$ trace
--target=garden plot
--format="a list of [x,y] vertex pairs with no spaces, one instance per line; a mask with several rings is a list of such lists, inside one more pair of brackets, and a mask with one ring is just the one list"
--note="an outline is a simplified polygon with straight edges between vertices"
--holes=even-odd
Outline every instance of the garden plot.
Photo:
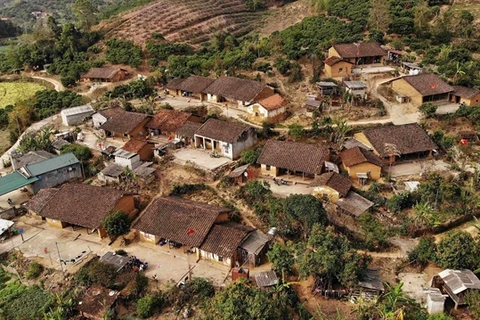
[[45,90],[47,88],[40,84],[35,83],[31,82],[0,82],[0,109],[8,105],[13,105],[18,102],[29,98],[35,95],[37,91]]

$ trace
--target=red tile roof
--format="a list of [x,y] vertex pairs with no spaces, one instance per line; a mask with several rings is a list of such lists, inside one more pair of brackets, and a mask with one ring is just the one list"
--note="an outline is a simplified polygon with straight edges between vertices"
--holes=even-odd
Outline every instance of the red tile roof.
[[51,197],[56,195],[58,191],[58,189],[54,188],[48,188],[46,189],[41,189],[34,197],[29,200],[26,206],[27,209],[37,214],[41,211],[48,202],[49,201]]
[[[198,247],[202,244],[215,221],[220,214],[229,212],[232,210],[221,207],[176,197],[161,197],[155,199],[145,210],[143,214],[134,226],[135,229],[189,246]],[[194,234],[188,235],[189,230],[193,230]]]
[[236,141],[245,132],[250,130],[254,130],[254,128],[247,125],[236,122],[230,122],[218,120],[219,119],[209,118],[194,134],[201,136],[224,142],[232,143]]
[[437,76],[431,73],[420,73],[422,74],[401,77],[413,87],[417,91],[423,96],[427,96],[439,94],[443,94],[448,93],[454,91],[453,87],[449,85]]
[[100,126],[100,128],[106,131],[119,133],[124,134],[128,134],[138,127],[145,119],[150,117],[147,115],[142,113],[130,112],[122,112],[118,113],[106,121],[105,123]]
[[351,62],[342,59],[342,58],[335,56],[333,56],[328,58],[323,62],[327,65],[332,66],[339,62],[344,62],[352,64]]
[[455,90],[453,93],[454,95],[459,96],[463,98],[470,99],[474,97],[479,94],[480,94],[480,90],[473,88],[466,87],[462,86],[453,86],[454,90]]
[[50,197],[41,211],[37,213],[41,216],[57,220],[78,226],[93,229],[98,228],[102,223],[105,217],[114,209],[116,204],[128,193],[111,188],[105,187],[96,187],[86,184],[70,183],[60,187],[56,193]]
[[371,151],[366,150],[357,146],[356,147],[340,152],[340,157],[344,165],[348,167],[363,163],[368,162],[381,167],[383,166],[383,162],[381,158],[376,155]]
[[267,110],[270,111],[276,110],[281,108],[285,106],[287,103],[286,99],[284,98],[279,94],[275,94],[267,98],[260,100],[258,103]]
[[244,239],[256,229],[230,222],[226,222],[228,223],[214,224],[200,248],[200,249],[217,255],[226,258],[231,258]]
[[287,169],[291,171],[299,171],[311,174],[320,174],[329,153],[328,149],[318,144],[311,144],[287,141],[280,141],[271,139],[267,141],[258,159],[257,163]]
[[321,175],[313,181],[313,182],[309,185],[313,187],[318,186],[327,186],[337,191],[341,196],[345,196],[350,190],[353,184],[351,180],[347,178],[340,174],[333,172],[328,172],[330,173],[325,173]]
[[[144,147],[148,144],[150,143],[144,140],[130,139],[122,148],[123,150],[135,153],[137,153]],[[152,143],[151,143],[152,145],[154,144]]]
[[372,145],[375,150],[383,157],[387,157],[389,155],[385,153],[385,144],[394,144],[401,155],[411,154],[413,153],[430,151],[437,148],[435,144],[428,135],[427,132],[416,123],[411,124],[386,126],[364,130],[363,132],[365,136]]
[[217,79],[204,90],[204,92],[210,94],[224,97],[228,99],[241,101],[250,102],[268,85],[262,82],[245,79],[238,78],[234,77],[222,76]]
[[387,55],[387,52],[381,48],[379,44],[375,42],[362,42],[358,44],[350,43],[352,44],[337,44],[333,45],[333,46],[341,58],[345,59],[350,58],[362,57],[385,56]]
[[119,107],[110,107],[112,108],[102,109],[104,110],[99,110],[98,113],[102,115],[106,118],[108,119],[117,114],[125,112],[125,111],[123,108]]
[[146,126],[148,128],[161,130],[163,132],[175,132],[193,115],[190,113],[182,112],[174,110],[163,109],[158,112]]

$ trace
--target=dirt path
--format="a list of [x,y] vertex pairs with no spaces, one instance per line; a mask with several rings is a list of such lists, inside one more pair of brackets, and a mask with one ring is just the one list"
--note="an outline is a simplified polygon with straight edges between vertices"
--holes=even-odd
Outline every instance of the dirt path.
[[65,87],[58,81],[54,79],[45,77],[31,75],[30,77],[34,79],[37,79],[45,81],[50,83],[53,84],[56,91],[64,91],[65,89]]

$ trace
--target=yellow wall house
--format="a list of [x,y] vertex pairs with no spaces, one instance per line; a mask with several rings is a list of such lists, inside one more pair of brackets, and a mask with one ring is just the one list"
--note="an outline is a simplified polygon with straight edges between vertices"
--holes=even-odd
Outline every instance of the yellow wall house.
[[[193,247],[199,247],[207,235],[213,224],[223,222],[228,220],[228,215],[231,210],[222,207],[210,205],[205,203],[193,201],[177,197],[158,197],[151,202],[141,215],[139,219],[133,227],[138,233],[141,241],[156,244],[162,239],[171,240],[180,244]],[[191,235],[187,234],[189,230],[194,232]]]
[[377,180],[380,178],[383,165],[383,160],[372,152],[373,151],[366,150],[357,146],[351,149],[346,150],[340,153],[340,157],[342,161],[342,166],[348,173],[350,178],[355,180],[364,179],[363,177],[367,176],[370,180]]
[[313,195],[318,197],[325,201],[333,203],[337,202],[340,198],[346,196],[350,190],[352,186],[352,181],[345,177],[340,174],[333,172],[329,172],[321,175],[313,181],[310,185],[313,189]]
[[434,102],[448,101],[450,95],[455,89],[433,74],[426,73],[422,73],[417,75],[405,76],[393,81],[391,85],[393,90],[398,94],[408,97],[411,103],[419,107],[422,103],[429,102],[436,103]]
[[130,112],[123,112],[115,115],[110,118],[104,123],[99,127],[105,132],[108,137],[117,137],[131,139],[133,138],[138,139],[144,139],[147,137],[148,133],[146,128],[146,124],[151,120],[151,117],[147,115],[142,113]]
[[[398,159],[403,160],[419,159],[431,155],[433,150],[438,148],[431,139],[426,131],[416,123],[410,123],[412,124],[383,126],[369,129],[354,134],[354,138],[372,149],[373,152],[381,158],[394,162]],[[398,153],[400,156],[393,156],[394,153]],[[395,148],[396,152],[392,152]]]
[[328,58],[333,57],[338,57],[346,61],[351,62],[354,66],[369,65],[383,65],[385,59],[387,55],[387,52],[381,48],[379,44],[375,42],[358,42],[360,43],[340,44],[336,44],[331,47],[328,51]]
[[453,86],[454,90],[454,91],[451,95],[450,101],[456,103],[462,103],[466,105],[467,106],[480,106],[480,90],[474,89],[476,88],[470,88],[462,86]]
[[64,185],[57,189],[52,188],[43,190],[30,200],[28,204],[28,208],[29,212],[46,220],[49,225],[59,228],[64,228],[68,226],[85,228],[93,232],[97,231],[101,238],[106,237],[107,235],[102,225],[104,220],[107,215],[117,211],[122,211],[133,217],[137,211],[135,210],[133,195],[122,191],[106,187],[96,187],[84,184],[71,183]]
[[342,79],[347,77],[351,75],[351,71],[353,67],[353,63],[342,59],[336,56],[328,57],[324,62],[324,72],[326,77],[336,79],[340,78]]
[[264,146],[260,155],[257,161],[261,166],[261,174],[274,177],[283,176],[287,179],[289,175],[297,175],[306,178],[313,178],[322,173],[325,161],[329,161],[330,153],[328,149],[318,144],[311,144],[288,141],[281,141],[270,139]]

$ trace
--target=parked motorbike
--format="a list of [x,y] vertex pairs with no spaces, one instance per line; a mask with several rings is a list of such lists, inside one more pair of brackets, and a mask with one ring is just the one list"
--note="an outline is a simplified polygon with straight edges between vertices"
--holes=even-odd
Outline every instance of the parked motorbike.
[[220,158],[220,156],[216,151],[212,151],[214,152],[210,153],[210,157],[215,158]]

